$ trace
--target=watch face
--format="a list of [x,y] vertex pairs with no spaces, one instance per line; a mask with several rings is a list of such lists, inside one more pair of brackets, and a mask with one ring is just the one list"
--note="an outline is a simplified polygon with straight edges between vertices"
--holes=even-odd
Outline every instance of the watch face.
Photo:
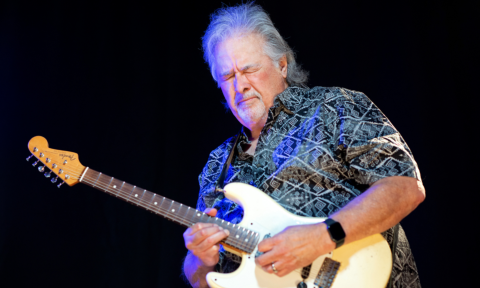
[[328,226],[328,229],[330,233],[333,240],[335,241],[339,241],[344,240],[344,239],[346,236],[344,231],[340,223],[336,222]]

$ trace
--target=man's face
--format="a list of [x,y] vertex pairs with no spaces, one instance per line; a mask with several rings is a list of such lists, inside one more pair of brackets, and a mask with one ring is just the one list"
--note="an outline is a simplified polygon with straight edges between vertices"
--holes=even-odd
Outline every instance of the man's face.
[[275,96],[284,91],[288,86],[285,80],[287,73],[287,66],[286,59],[282,59],[278,67],[276,67],[270,58],[263,53],[264,40],[256,34],[247,34],[232,37],[218,44],[215,51],[216,71],[215,70],[219,85],[232,112],[239,121],[245,126],[251,130],[264,125],[268,115],[268,110],[273,104]]

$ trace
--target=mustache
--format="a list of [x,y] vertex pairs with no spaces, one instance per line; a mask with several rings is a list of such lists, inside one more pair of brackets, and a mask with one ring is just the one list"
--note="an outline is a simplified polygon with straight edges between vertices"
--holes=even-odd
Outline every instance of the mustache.
[[262,100],[262,97],[257,91],[251,90],[246,93],[242,95],[243,94],[237,94],[238,96],[242,96],[237,98],[238,100],[236,101],[237,103],[244,99],[246,99],[254,96],[261,100]]
[[243,95],[243,99],[244,99],[254,96],[259,97],[257,98],[262,99],[262,97],[258,92],[254,90],[251,90],[249,91]]

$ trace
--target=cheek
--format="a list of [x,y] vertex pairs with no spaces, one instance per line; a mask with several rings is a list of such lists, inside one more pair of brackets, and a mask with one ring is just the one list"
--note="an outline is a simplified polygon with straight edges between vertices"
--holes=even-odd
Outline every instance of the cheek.
[[224,96],[226,100],[229,104],[231,107],[231,104],[233,101],[235,97],[235,91],[232,84],[227,82],[225,82],[221,84],[220,87]]
[[270,76],[268,72],[268,71],[263,70],[265,71],[261,71],[252,74],[247,77],[249,81],[255,88],[258,91],[264,90],[265,87],[268,87],[269,82],[270,84],[269,77]]

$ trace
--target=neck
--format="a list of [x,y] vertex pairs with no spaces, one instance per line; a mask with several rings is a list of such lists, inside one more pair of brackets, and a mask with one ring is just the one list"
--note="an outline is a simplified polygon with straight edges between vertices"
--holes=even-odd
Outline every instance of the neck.
[[245,126],[247,128],[246,135],[248,136],[249,140],[249,141],[256,142],[258,139],[260,135],[262,130],[265,125],[268,118],[268,113],[271,107],[273,106],[275,98],[280,94],[284,92],[288,85],[286,81],[284,81],[284,85],[282,90],[271,100],[271,102],[267,101],[267,103],[265,103],[265,113],[262,118],[258,121]]
[[245,132],[250,141],[254,141],[258,140],[259,137],[263,128],[264,127],[268,117],[268,110],[267,108],[267,113],[263,116],[261,120],[251,125],[248,125],[250,126],[245,128],[247,128]]

